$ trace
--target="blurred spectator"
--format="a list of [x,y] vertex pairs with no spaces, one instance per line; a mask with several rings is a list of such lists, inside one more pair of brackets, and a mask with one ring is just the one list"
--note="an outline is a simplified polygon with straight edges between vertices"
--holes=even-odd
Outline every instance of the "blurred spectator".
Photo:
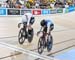
[[57,1],[55,0],[49,0],[49,2],[53,3]]
[[73,7],[73,6],[72,2],[70,2],[68,3],[69,7]]
[[52,8],[50,4],[48,4],[46,8],[47,9],[52,9]]
[[35,8],[39,8],[39,2],[37,1],[35,1]]
[[54,3],[51,3],[50,5],[53,10],[54,8]]
[[68,8],[69,6],[67,2],[65,5],[65,8]]
[[28,0],[26,3],[26,7],[29,8],[30,8],[30,2]]
[[28,9],[25,5],[21,5],[21,9]]
[[19,4],[15,4],[15,8],[21,8],[21,5]]
[[22,9],[20,8],[25,9],[51,9],[60,8],[64,8],[67,7],[65,8],[75,6],[75,2],[69,1],[65,1],[65,3],[60,2],[60,0],[23,0],[23,4],[20,0],[8,0],[6,1],[2,4],[0,4],[0,7],[11,8],[18,8]]
[[56,2],[54,6],[56,7],[54,8],[65,8],[65,5],[61,2]]
[[0,6],[4,8],[9,8],[9,4],[8,1],[7,1],[3,2],[4,3]]

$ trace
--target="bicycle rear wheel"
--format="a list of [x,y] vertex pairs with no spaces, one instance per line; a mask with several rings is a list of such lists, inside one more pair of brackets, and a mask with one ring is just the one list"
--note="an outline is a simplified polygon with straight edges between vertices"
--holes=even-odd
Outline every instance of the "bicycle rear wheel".
[[52,49],[53,43],[53,37],[52,36],[48,36],[47,41],[47,50],[49,53]]
[[38,53],[41,54],[42,54],[42,53],[44,49],[44,41],[42,37],[40,37],[38,43]]
[[28,42],[31,43],[33,39],[34,34],[34,30],[32,28],[31,35],[32,36],[28,36]]
[[18,35],[18,40],[20,44],[23,44],[25,40],[25,30],[24,32],[23,28],[21,28]]

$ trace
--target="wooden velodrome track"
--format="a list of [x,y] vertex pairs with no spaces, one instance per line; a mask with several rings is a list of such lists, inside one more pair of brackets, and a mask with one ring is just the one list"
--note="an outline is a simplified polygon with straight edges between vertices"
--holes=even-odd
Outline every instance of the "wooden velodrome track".
[[[54,30],[52,31],[53,41],[53,47],[51,52],[47,52],[46,49],[43,54],[46,55],[50,56],[54,56],[58,54],[62,54],[61,53],[66,51],[66,49],[69,50],[69,48],[73,47],[74,49],[75,45],[75,12],[70,12],[72,13],[62,14],[57,14],[49,15],[39,16],[35,16],[36,18],[36,20],[33,26],[35,35],[34,34],[34,38],[31,44],[29,44],[26,40],[25,43],[22,45],[21,46],[18,42],[17,36],[18,34],[19,29],[18,29],[17,25],[19,21],[21,18],[21,16],[18,16],[14,17],[16,16],[1,17],[0,18],[0,42],[1,42],[13,45],[21,48],[30,50],[36,52],[37,52],[37,48],[38,38],[40,38],[36,36],[36,32],[38,31],[40,27],[40,23],[39,22],[44,18],[49,18],[54,22],[55,26]],[[11,57],[10,54],[12,51],[10,49],[2,48],[0,47],[2,50],[0,51],[1,56],[0,54],[0,59],[4,59],[10,57]],[[20,53],[19,52],[17,57],[17,54],[15,54],[16,56],[15,60],[21,60],[22,59],[23,60],[24,56],[24,55]],[[5,53],[1,53],[3,51],[5,51]]]

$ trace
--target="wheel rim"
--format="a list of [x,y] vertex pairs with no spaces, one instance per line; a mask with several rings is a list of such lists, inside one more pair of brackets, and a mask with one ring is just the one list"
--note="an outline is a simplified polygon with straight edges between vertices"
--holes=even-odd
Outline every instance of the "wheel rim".
[[25,33],[22,28],[19,33],[18,38],[20,44],[23,44],[25,40]]
[[52,37],[49,37],[47,40],[47,50],[50,51],[51,51],[53,43],[53,41]]
[[40,37],[38,44],[38,52],[40,55],[43,51],[43,41]]

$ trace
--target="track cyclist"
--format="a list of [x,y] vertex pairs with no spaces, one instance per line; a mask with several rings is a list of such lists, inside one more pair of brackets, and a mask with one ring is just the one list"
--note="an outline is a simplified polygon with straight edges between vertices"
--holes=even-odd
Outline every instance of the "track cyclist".
[[32,25],[33,25],[35,21],[35,17],[30,13],[24,13],[23,17],[22,15],[22,20],[19,22],[18,27],[20,27],[20,24],[26,24],[28,29],[27,32],[28,30],[28,36],[31,36],[31,32],[33,31]]
[[[40,27],[40,31],[37,32],[37,36],[42,30],[44,32],[46,36],[50,33],[51,36],[51,32],[54,28],[54,23],[49,19],[43,19],[40,23],[41,29]],[[47,41],[47,36],[46,39]]]

